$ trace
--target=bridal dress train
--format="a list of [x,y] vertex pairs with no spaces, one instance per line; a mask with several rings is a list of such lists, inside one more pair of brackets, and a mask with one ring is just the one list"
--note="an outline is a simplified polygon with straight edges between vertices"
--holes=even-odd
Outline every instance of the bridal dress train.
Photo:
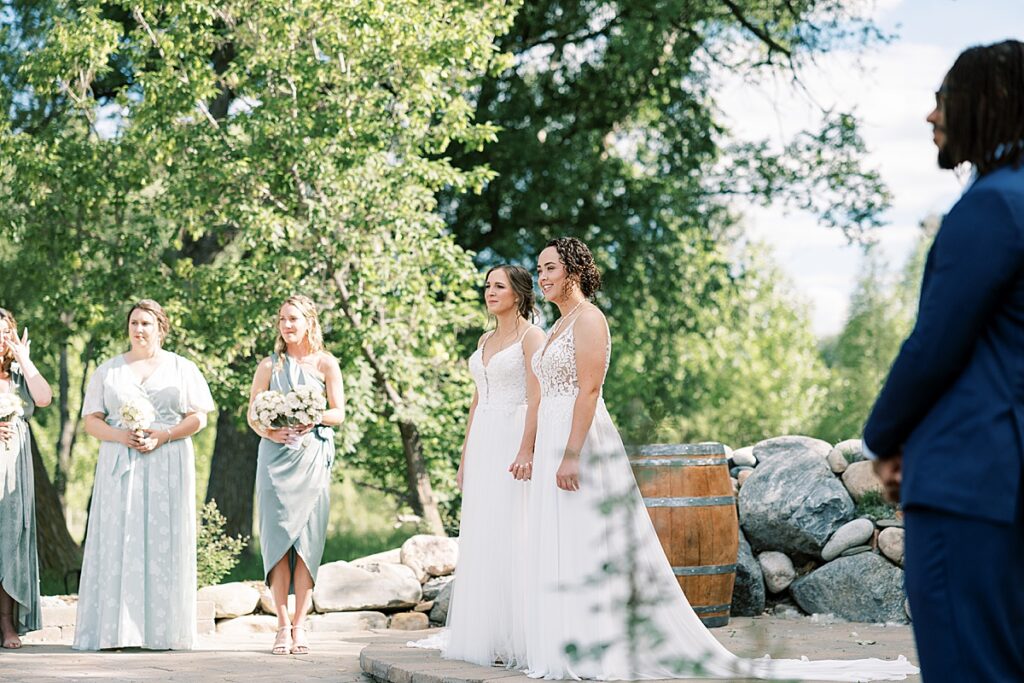
[[524,428],[527,408],[526,369],[521,337],[517,342],[495,353],[485,366],[481,347],[470,357],[469,368],[477,388],[478,400],[466,444],[459,544],[459,561],[449,607],[446,629],[434,636],[408,645],[440,649],[444,658],[467,661],[487,666],[499,662],[509,668],[525,666],[525,630],[523,618],[522,586],[526,496],[530,482],[516,481],[507,469],[518,454]]
[[[897,660],[833,660],[745,659],[734,656],[706,629],[679,588],[636,485],[623,444],[601,398],[581,454],[579,491],[569,492],[557,488],[555,477],[569,436],[578,387],[573,322],[532,357],[532,366],[541,386],[533,479],[528,496],[525,595],[526,673],[533,678],[623,680],[700,677],[711,678],[744,677],[841,681],[900,680],[919,671],[902,656]],[[487,609],[480,609],[478,619],[496,618]],[[610,353],[610,341],[605,360],[606,370]]]

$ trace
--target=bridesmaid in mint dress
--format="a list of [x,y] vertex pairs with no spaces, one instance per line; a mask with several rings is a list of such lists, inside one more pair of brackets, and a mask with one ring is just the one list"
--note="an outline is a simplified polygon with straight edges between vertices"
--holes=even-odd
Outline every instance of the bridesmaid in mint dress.
[[[309,648],[304,626],[324,548],[329,514],[329,492],[335,448],[332,426],[340,425],[345,419],[342,378],[338,361],[325,349],[315,304],[307,296],[295,295],[285,300],[278,312],[278,333],[274,353],[260,363],[254,377],[250,399],[249,424],[262,438],[259,446],[256,485],[259,508],[259,530],[265,578],[273,597],[278,619],[278,628],[272,654],[308,654]],[[319,424],[266,430],[253,416],[252,402],[258,394],[269,389],[284,393],[300,385],[312,385],[324,391],[328,406]],[[295,616],[289,617],[287,605],[290,589],[295,593]]]
[[[81,650],[133,647],[152,649],[193,649],[196,639],[196,509],[194,453],[190,437],[204,427],[214,405],[207,383],[194,363],[161,347],[170,329],[167,316],[156,301],[141,300],[130,309],[128,323],[131,350],[102,363],[90,378],[82,409],[86,432],[101,441],[88,523],[73,648]],[[137,432],[124,428],[119,414],[122,404],[148,400],[156,414],[148,429]]]
[[28,422],[35,408],[48,406],[52,399],[51,389],[30,359],[27,331],[19,341],[15,319],[11,313],[0,307],[0,393],[13,393],[19,396],[23,405],[23,415],[6,422],[0,422],[0,643],[5,650],[21,648],[20,634],[41,629],[33,469]]

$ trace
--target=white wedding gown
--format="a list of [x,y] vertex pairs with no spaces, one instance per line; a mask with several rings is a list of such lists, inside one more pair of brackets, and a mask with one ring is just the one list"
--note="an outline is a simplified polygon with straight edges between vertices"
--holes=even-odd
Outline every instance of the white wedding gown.
[[[745,676],[762,678],[846,681],[900,680],[919,671],[903,657],[891,662],[877,659],[812,661],[802,660],[741,659],[732,654],[705,628],[680,589],[641,498],[621,440],[601,398],[581,454],[579,491],[569,492],[557,489],[555,477],[568,439],[578,388],[573,324],[533,356],[532,366],[542,388],[528,513],[525,581],[526,672],[534,678],[615,680]],[[469,517],[487,512],[474,509],[465,513]],[[498,618],[481,610],[482,618]],[[496,557],[492,569],[500,571]]]
[[524,428],[527,407],[525,358],[521,340],[495,353],[485,367],[480,348],[470,357],[469,368],[477,388],[478,400],[466,445],[459,545],[459,560],[449,606],[446,628],[438,634],[408,645],[440,649],[444,658],[462,660],[488,666],[497,661],[510,668],[525,665],[525,634],[522,596],[525,508],[529,482],[515,481],[508,469],[518,453]]

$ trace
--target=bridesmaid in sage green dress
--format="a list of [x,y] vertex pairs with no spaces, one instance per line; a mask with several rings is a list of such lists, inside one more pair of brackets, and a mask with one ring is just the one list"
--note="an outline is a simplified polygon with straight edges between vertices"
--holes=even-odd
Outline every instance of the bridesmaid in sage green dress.
[[[151,649],[194,649],[196,639],[196,506],[194,452],[190,437],[204,427],[214,404],[207,383],[194,362],[161,348],[169,330],[169,321],[161,306],[153,300],[140,300],[130,309],[127,324],[131,349],[102,363],[91,375],[81,409],[86,432],[100,441],[82,568],[73,649],[82,650],[135,647]],[[148,429],[133,431],[123,424],[120,413],[123,404],[152,405],[154,415]]]
[[41,629],[33,470],[28,422],[35,408],[48,406],[52,399],[51,389],[30,359],[27,331],[19,341],[15,319],[7,310],[0,308],[0,393],[17,393],[23,404],[23,416],[0,423],[0,636],[4,649],[17,649],[21,647],[19,635]]
[[[262,438],[259,446],[256,487],[259,504],[259,530],[265,577],[272,594],[278,619],[278,628],[272,654],[308,654],[309,648],[304,626],[324,548],[329,514],[329,491],[335,446],[332,426],[340,425],[345,419],[342,378],[338,361],[325,349],[315,304],[307,296],[295,295],[285,300],[278,312],[278,330],[275,353],[261,362],[254,376],[250,399],[249,424]],[[252,402],[258,394],[269,389],[284,393],[300,385],[316,386],[325,392],[328,406],[319,424],[265,430],[253,416]],[[287,602],[290,589],[295,591],[295,614],[293,620],[289,618]]]

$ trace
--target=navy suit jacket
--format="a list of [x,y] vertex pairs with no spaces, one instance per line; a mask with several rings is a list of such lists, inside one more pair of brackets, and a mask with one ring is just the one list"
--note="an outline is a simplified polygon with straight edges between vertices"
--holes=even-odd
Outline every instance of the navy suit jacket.
[[904,507],[919,505],[1000,522],[1014,522],[1020,498],[1024,455],[1024,169],[1002,168],[980,178],[968,189],[945,218],[928,255],[924,272],[917,323],[901,348],[864,429],[864,441],[870,451],[883,458],[903,452],[902,502]]

